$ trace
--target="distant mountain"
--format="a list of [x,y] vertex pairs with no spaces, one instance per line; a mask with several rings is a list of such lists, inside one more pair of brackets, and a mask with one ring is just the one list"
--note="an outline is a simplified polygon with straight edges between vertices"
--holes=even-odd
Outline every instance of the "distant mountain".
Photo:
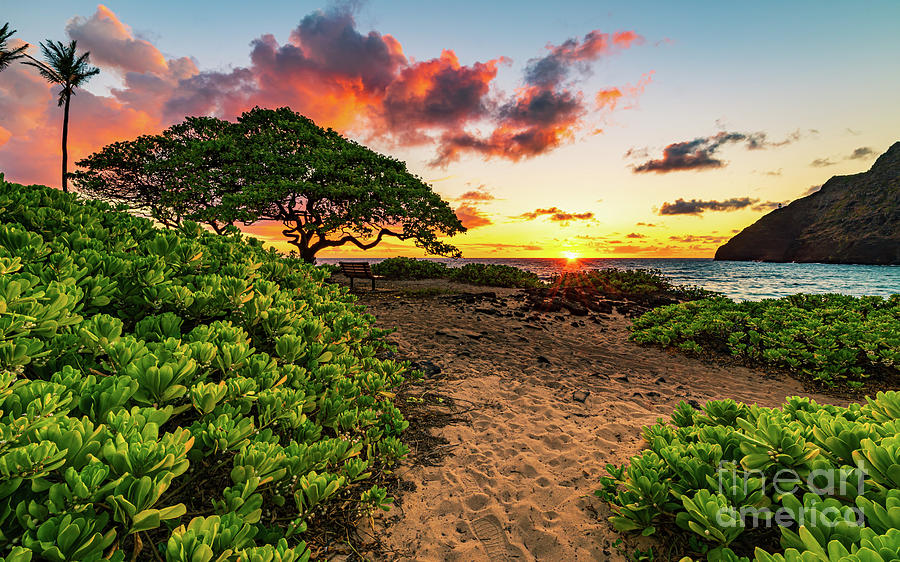
[[869,171],[853,175],[832,177],[816,192],[769,213],[742,231],[718,249],[715,255],[716,260],[877,264],[900,264],[900,142],[897,142],[878,158]]

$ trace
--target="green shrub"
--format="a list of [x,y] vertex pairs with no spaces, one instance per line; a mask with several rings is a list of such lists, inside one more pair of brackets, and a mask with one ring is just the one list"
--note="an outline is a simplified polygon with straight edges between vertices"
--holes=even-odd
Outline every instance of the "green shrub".
[[542,284],[536,274],[511,266],[490,264],[472,263],[456,268],[447,266],[440,262],[401,257],[395,257],[386,259],[372,266],[373,273],[391,279],[415,280],[426,279],[449,279],[455,282],[499,287],[520,288],[538,287]]
[[425,279],[444,278],[448,277],[448,268],[444,263],[425,260],[418,260],[413,258],[403,257],[395,257],[386,259],[372,266],[372,270],[373,274],[382,276],[389,279],[408,280],[416,280]]
[[317,269],[326,273],[326,278],[336,274],[340,273],[341,270],[339,265],[335,264],[321,264],[316,266],[316,270]]
[[512,266],[493,264],[470,263],[458,268],[450,268],[450,279],[455,282],[499,287],[520,288],[528,288],[542,286],[541,282],[536,274]]
[[177,231],[156,229],[150,222],[48,188],[11,185],[0,178],[0,418],[0,556],[12,560],[120,560],[140,554],[141,559],[194,560],[307,560],[311,553],[303,539],[308,523],[324,511],[363,516],[388,507],[391,499],[371,480],[408,451],[397,438],[407,425],[389,398],[404,379],[405,365],[375,358],[382,336],[344,288],[322,282],[325,272],[262,248],[261,242],[236,235],[215,236],[188,222]]
[[606,295],[633,298],[647,297],[662,295],[681,300],[694,300],[712,296],[716,293],[697,287],[677,286],[673,284],[657,269],[627,269],[606,268],[594,270],[580,271],[563,275],[552,279],[550,284],[569,283],[575,283],[589,286],[598,292]]
[[779,299],[737,303],[722,297],[657,308],[643,315],[634,322],[632,337],[635,342],[729,353],[753,363],[771,365],[801,373],[830,385],[848,384],[854,386],[875,374],[895,383],[900,370],[900,294],[889,297],[855,297],[843,295],[809,295],[799,294]]
[[755,560],[764,561],[897,560],[900,548],[900,392],[881,392],[865,405],[854,404],[844,407],[821,405],[807,398],[790,397],[781,409],[747,406],[730,400],[707,403],[699,413],[682,401],[671,418],[672,426],[661,421],[643,430],[648,448],[624,467],[608,466],[596,495],[609,503],[614,514],[610,519],[616,530],[652,535],[664,530],[681,536],[682,540],[666,539],[669,544],[687,545],[687,554],[707,556],[711,560],[740,560],[730,548],[755,529],[778,525],[780,541],[756,545]]

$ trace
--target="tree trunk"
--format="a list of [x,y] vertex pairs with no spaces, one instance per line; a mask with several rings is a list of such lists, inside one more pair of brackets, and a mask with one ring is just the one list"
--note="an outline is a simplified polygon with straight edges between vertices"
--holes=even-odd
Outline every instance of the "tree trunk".
[[65,100],[64,111],[64,117],[62,133],[62,180],[61,184],[64,192],[68,193],[67,178],[67,146],[68,124],[69,117],[70,95],[67,95]]
[[308,244],[308,240],[306,237],[302,237],[294,231],[286,229],[282,233],[289,238],[287,242],[296,248],[296,250],[301,259],[307,263],[315,265],[316,261],[315,255],[320,248],[312,247]]
[[306,248],[300,248],[300,256],[305,262],[310,264],[315,265],[316,261],[315,255],[317,251],[316,249]]
[[306,263],[315,264],[316,262],[315,254],[321,249],[310,244],[311,236],[304,232],[301,225],[298,220],[295,220],[293,225],[286,221],[282,224],[286,227],[282,230],[282,234],[287,238],[287,242],[296,248],[297,253]]

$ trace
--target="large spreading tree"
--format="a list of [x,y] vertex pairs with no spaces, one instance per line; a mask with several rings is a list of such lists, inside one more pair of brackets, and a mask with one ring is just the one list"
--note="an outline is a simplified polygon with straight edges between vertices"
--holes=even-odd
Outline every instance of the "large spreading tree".
[[312,263],[320,250],[351,244],[366,251],[386,239],[410,240],[433,255],[458,256],[460,251],[439,239],[466,231],[452,209],[421,179],[408,171],[402,161],[382,155],[329,129],[323,129],[309,119],[289,109],[253,109],[232,122],[206,117],[192,117],[160,134],[114,143],[78,163],[83,169],[73,175],[82,193],[145,210],[165,225],[174,225],[186,220],[204,223],[221,233],[228,225],[250,225],[268,220],[283,224],[282,233],[303,259]]

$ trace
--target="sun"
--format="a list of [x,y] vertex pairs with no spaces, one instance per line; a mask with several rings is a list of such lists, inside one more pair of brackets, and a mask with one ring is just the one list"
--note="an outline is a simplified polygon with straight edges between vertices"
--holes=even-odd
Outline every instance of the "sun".
[[567,251],[562,253],[563,257],[569,261],[570,262],[577,261],[580,257],[578,253],[573,251]]

